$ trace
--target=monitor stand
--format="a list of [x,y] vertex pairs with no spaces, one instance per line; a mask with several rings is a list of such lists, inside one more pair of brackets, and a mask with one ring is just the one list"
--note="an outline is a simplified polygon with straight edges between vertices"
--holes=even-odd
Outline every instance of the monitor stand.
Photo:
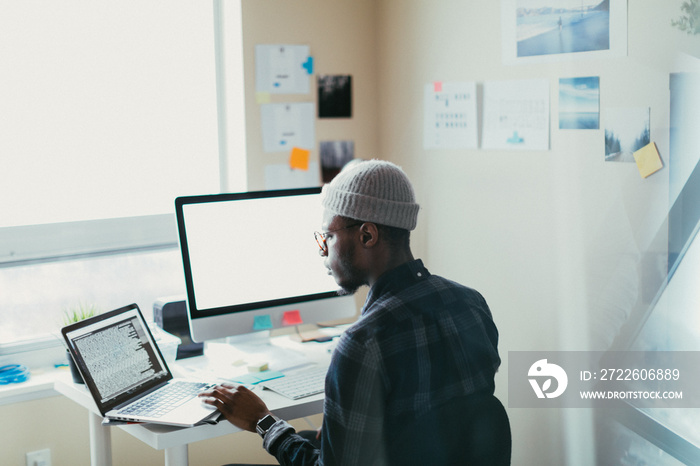
[[281,371],[288,370],[310,364],[309,359],[302,353],[290,348],[277,345],[270,339],[270,330],[265,330],[226,338],[226,343],[234,348],[238,351],[246,355],[246,363],[250,366],[267,366],[270,370]]
[[271,345],[270,338],[270,330],[263,330],[234,336],[226,337],[226,343],[236,347],[250,346],[253,347],[264,345]]

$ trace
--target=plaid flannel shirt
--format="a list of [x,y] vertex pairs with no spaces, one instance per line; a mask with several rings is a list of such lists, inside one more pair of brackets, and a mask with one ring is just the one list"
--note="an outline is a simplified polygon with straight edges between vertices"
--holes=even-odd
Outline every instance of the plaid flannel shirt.
[[454,397],[479,392],[494,392],[494,373],[500,364],[497,348],[498,333],[484,298],[476,291],[438,276],[431,275],[420,260],[414,260],[382,275],[369,292],[359,320],[343,334],[334,352],[326,381],[321,450],[316,450],[283,421],[278,422],[265,438],[264,447],[284,465],[366,465],[386,463],[386,450],[393,433],[422,414]]

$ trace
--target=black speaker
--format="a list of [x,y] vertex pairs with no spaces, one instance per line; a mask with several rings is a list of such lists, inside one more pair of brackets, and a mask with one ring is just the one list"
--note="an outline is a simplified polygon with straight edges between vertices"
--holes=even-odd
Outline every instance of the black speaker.
[[192,341],[189,327],[186,304],[185,300],[163,298],[157,300],[153,306],[154,321],[162,329],[180,338],[181,342],[177,349],[176,359],[182,359],[202,355],[204,343],[196,343]]

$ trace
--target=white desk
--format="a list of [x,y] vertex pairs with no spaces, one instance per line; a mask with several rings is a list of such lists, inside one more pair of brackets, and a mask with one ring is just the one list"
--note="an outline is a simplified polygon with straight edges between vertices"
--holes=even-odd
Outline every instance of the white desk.
[[[189,428],[174,427],[152,424],[127,425],[115,427],[101,426],[102,418],[86,386],[66,381],[56,381],[54,389],[74,401],[88,410],[91,460],[92,466],[112,466],[111,429],[120,428],[155,449],[165,450],[165,466],[186,466],[188,462],[188,444],[241,431],[225,420],[216,425],[205,425]],[[321,413],[323,409],[323,394],[313,396],[294,401],[258,386],[254,390],[265,402],[270,410],[282,419],[290,420]],[[280,343],[283,347],[292,348],[308,355],[311,362],[328,363],[330,359],[329,344],[309,343],[304,344],[292,342],[287,336],[272,338],[273,344]],[[206,356],[179,361],[183,365],[200,365]],[[174,367],[172,372],[177,372]]]

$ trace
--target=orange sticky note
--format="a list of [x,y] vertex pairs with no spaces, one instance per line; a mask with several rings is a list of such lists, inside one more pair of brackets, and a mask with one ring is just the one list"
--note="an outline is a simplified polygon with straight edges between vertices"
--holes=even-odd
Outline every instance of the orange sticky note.
[[309,167],[309,161],[310,151],[305,149],[294,147],[291,152],[289,163],[291,169],[297,169],[306,171]]
[[433,83],[434,85],[434,92],[442,92],[442,83],[441,81],[437,81]]
[[287,311],[283,313],[282,321],[283,325],[299,325],[303,323],[299,310],[295,310],[291,311]]

